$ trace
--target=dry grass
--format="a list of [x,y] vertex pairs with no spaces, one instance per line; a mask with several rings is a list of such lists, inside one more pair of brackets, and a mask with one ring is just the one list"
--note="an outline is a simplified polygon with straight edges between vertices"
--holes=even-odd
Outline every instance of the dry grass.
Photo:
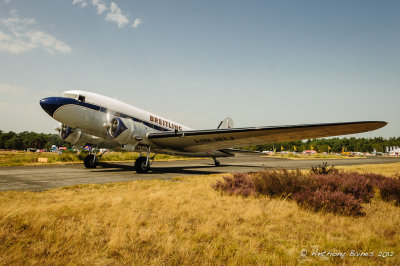
[[[33,152],[26,152],[18,151],[14,152],[2,151],[0,154],[0,167],[4,167],[26,165],[43,165],[56,164],[77,163],[82,161],[76,153],[66,152],[61,154],[50,152],[37,153]],[[116,162],[133,161],[137,159],[139,155],[137,152],[106,152],[103,157],[101,161],[108,162]],[[192,158],[159,154],[155,158],[156,161],[181,160],[195,159],[197,158]],[[49,162],[45,163],[38,163],[38,158],[47,158]]]
[[[366,215],[358,218],[310,212],[299,208],[295,202],[283,199],[228,196],[218,193],[209,184],[221,179],[221,175],[207,175],[164,181],[158,180],[98,185],[82,185],[39,192],[0,192],[0,264],[133,264],[140,265],[181,264],[186,265],[209,264],[258,264],[320,264],[324,262],[351,264],[400,264],[400,246],[400,208],[375,198],[370,204],[363,205]],[[347,252],[345,258],[310,256],[311,252],[316,251]],[[350,257],[350,251],[375,252],[373,257]],[[380,251],[394,252],[394,256],[389,258],[377,257]],[[370,170],[379,173],[392,166],[384,165],[384,168],[375,166]],[[309,256],[301,257],[300,251],[307,249]],[[392,170],[400,170],[398,163]]]
[[363,165],[343,166],[335,166],[335,168],[340,169],[347,171],[355,171],[363,173],[367,173],[370,172],[375,173],[379,173],[388,176],[400,175],[400,163],[391,163],[389,164],[377,164]]
[[0,154],[0,167],[14,166],[23,165],[30,165],[38,163],[38,158],[48,158],[48,164],[72,162],[80,162],[79,158],[73,153],[67,153],[61,154],[49,152],[43,153],[28,152],[18,151],[10,152],[6,151],[2,151]]
[[267,155],[261,157],[272,158],[280,158],[298,160],[304,160],[319,159],[323,160],[326,159],[350,159],[363,158],[367,158],[364,156],[360,156],[346,155],[340,154],[342,155],[330,154],[324,154],[320,153],[314,154],[303,154],[299,153],[293,154],[294,153],[281,154],[277,153],[275,154]]

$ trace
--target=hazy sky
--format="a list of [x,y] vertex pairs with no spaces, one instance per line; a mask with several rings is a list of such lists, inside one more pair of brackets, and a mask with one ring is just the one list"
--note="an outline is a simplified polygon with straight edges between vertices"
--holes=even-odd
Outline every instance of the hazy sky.
[[174,1],[38,0],[0,0],[0,129],[4,131],[19,131],[53,132],[57,123],[40,108],[39,101],[43,97],[60,95],[65,90],[77,89],[91,91],[113,97],[174,120],[193,128],[215,128],[226,115],[232,117],[236,126],[257,126],[374,120],[388,121],[389,125],[382,129],[357,136],[400,136],[400,1],[263,1],[192,1],[188,0]]

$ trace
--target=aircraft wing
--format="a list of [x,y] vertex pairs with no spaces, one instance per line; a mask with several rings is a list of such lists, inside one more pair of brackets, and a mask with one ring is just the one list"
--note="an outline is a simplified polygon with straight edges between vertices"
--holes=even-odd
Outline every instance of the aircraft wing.
[[385,126],[388,122],[378,121],[363,121],[359,122],[330,123],[318,124],[309,124],[299,125],[279,126],[234,128],[203,130],[196,130],[172,132],[149,133],[148,138],[150,141],[161,148],[167,148],[191,152],[200,152],[253,145],[309,139],[358,133],[374,130]]

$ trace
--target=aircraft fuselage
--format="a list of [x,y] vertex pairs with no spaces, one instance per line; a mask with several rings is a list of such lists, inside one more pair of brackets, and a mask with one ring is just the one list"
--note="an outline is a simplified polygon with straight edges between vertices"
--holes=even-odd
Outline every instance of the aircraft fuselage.
[[[152,146],[152,150],[159,153],[171,154],[188,156],[209,157],[224,157],[233,155],[217,151],[199,152],[188,152],[183,150],[165,149],[158,147],[145,138],[146,134],[153,132],[163,132],[168,131],[183,132],[191,128],[161,116],[154,114],[112,98],[94,93],[81,91],[67,91],[63,93],[63,97],[50,97],[42,99],[40,103],[43,109],[56,120],[74,130],[82,131],[87,134],[92,135],[91,139],[85,139],[88,143],[92,139],[93,144],[99,144],[111,148],[124,148],[127,150],[132,150],[143,145],[147,145]],[[135,122],[135,128],[140,128],[143,137],[136,144],[133,140],[131,145],[124,145],[110,137],[109,131],[107,129],[110,125],[110,120],[117,117]],[[96,138],[104,140],[97,143],[94,141]],[[74,144],[82,143],[77,140]]]

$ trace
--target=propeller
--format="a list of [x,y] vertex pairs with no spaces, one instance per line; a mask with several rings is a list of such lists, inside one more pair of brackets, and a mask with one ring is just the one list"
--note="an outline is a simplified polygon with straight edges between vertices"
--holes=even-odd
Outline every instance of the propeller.
[[107,122],[110,123],[110,114],[107,110],[107,116],[106,114],[107,120]]
[[108,111],[107,109],[106,117],[106,121],[103,125],[103,127],[107,129],[107,131],[110,129],[111,125],[111,116],[109,112]]
[[113,119],[111,123],[110,132],[110,133],[112,136],[115,135],[116,132],[118,128],[118,121],[117,119]]
[[55,130],[59,132],[61,132],[62,124],[63,123],[59,122],[57,127],[55,127]]
[[72,133],[76,130],[74,129],[73,129],[68,126],[64,124],[61,124],[61,127],[59,131],[60,137],[64,140]]
[[67,131],[68,127],[64,124],[61,125],[60,135],[64,135]]
[[117,138],[121,133],[128,129],[128,128],[124,123],[122,120],[124,118],[117,117],[115,117],[111,119],[110,126],[108,130],[108,134],[113,138]]

